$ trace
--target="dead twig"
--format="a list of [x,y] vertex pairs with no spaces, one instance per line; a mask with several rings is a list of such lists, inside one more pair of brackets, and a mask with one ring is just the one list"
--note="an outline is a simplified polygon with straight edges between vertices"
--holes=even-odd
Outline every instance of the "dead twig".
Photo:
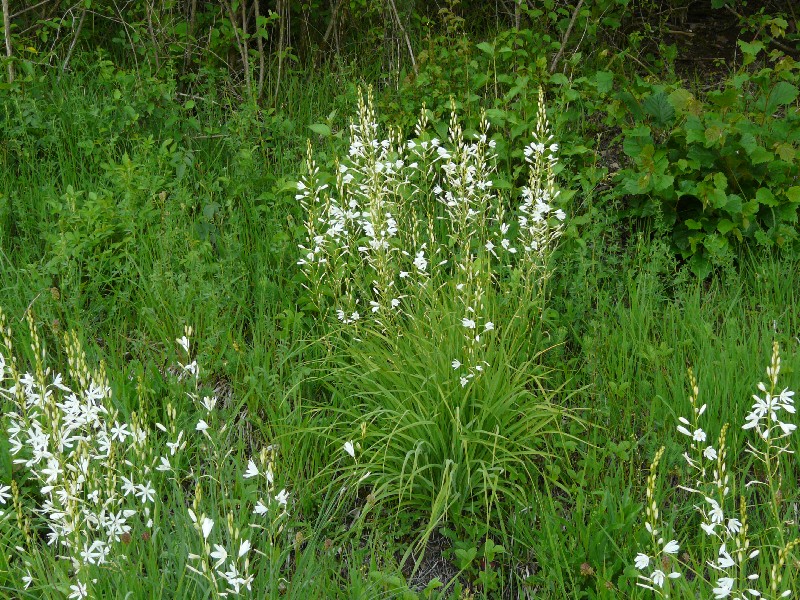
[[559,61],[563,55],[565,48],[573,29],[575,22],[585,0],[579,0],[579,1],[574,10],[566,31],[561,41],[561,45],[558,52],[551,63],[549,71],[552,75],[554,73]]
[[3,22],[6,51],[8,62],[8,82],[13,83],[15,77],[13,61],[12,62],[13,54],[11,39],[11,19],[9,13],[9,7],[8,0],[2,0]]
[[71,59],[75,47],[83,26],[87,10],[85,7],[81,13],[80,18],[72,39],[66,56],[62,65],[61,72],[58,78],[60,79],[62,74],[65,72]]

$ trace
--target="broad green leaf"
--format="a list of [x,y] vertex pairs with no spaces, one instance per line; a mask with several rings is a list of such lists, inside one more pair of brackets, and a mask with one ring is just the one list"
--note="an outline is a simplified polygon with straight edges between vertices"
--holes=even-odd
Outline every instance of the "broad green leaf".
[[717,224],[717,229],[722,235],[726,235],[737,226],[731,221],[727,219],[721,219]]
[[791,203],[800,204],[800,186],[792,186],[786,190],[786,196]]
[[327,137],[331,135],[331,129],[328,125],[321,123],[317,123],[309,125],[309,129],[315,133],[324,137]]
[[490,56],[494,56],[494,45],[485,41],[477,44],[477,48],[483,52]]
[[770,115],[780,106],[789,104],[797,98],[798,94],[798,88],[786,81],[781,81],[775,85],[768,96],[768,100],[766,105],[765,112]]
[[758,145],[750,155],[751,160],[754,165],[766,163],[774,160],[774,154],[768,151],[764,148]]
[[664,127],[672,123],[675,117],[675,110],[670,103],[667,96],[663,91],[652,95],[645,99],[642,105],[643,110],[648,114],[652,116],[657,125]]
[[756,193],[756,200],[761,204],[767,206],[773,207],[779,204],[771,190],[767,188],[759,188]]
[[695,253],[690,260],[690,268],[695,275],[700,279],[704,279],[711,273],[711,264],[705,256],[699,253]]
[[682,87],[673,91],[668,97],[669,101],[676,111],[683,113],[685,112],[695,114],[699,114],[701,103],[697,101],[692,93]]
[[737,43],[742,50],[744,56],[745,54],[743,64],[746,66],[752,63],[756,57],[764,48],[763,42],[757,40],[757,41],[750,43],[746,42],[743,40],[738,40]]
[[604,71],[598,71],[595,75],[595,82],[597,87],[597,91],[602,94],[609,92],[613,87],[614,74],[612,72]]

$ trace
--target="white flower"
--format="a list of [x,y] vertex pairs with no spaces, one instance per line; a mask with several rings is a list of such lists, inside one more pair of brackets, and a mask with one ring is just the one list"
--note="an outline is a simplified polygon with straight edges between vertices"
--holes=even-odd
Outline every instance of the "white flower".
[[212,519],[205,517],[203,519],[201,527],[203,538],[206,539],[208,538],[214,525],[214,521]]
[[676,540],[672,540],[665,545],[662,551],[667,554],[676,554],[679,549],[679,545]]
[[214,544],[214,551],[210,553],[211,558],[216,560],[214,567],[215,569],[218,568],[227,560],[228,554],[225,548],[218,544]]
[[730,595],[735,582],[733,578],[729,577],[722,577],[717,580],[717,587],[713,588],[712,591],[716,600],[719,600],[727,597]]
[[268,511],[268,507],[264,504],[262,500],[258,500],[253,510],[253,514],[260,515],[265,515]]
[[653,584],[659,587],[663,587],[666,576],[664,572],[658,569],[652,573],[650,578]]
[[206,430],[210,427],[209,426],[203,419],[199,420],[196,426],[196,430],[201,432]]
[[157,469],[155,470],[163,472],[170,471],[172,468],[168,458],[166,457],[160,457],[160,460],[161,464],[155,468]]
[[634,561],[635,566],[638,570],[642,570],[646,569],[649,565],[651,559],[647,555],[642,553],[638,553]]
[[707,446],[703,452],[704,457],[709,460],[716,460],[718,456],[716,450],[711,446]]
[[202,400],[202,404],[208,413],[214,409],[218,399],[216,396],[208,397],[210,396],[205,396]]
[[696,441],[701,442],[705,442],[706,440],[706,433],[701,429],[699,428],[694,431],[693,436],[693,440]]
[[344,451],[348,454],[353,458],[355,458],[355,452],[353,444],[350,440],[344,444]]
[[701,523],[701,528],[706,534],[710,536],[715,534],[715,524],[713,523]]
[[493,322],[489,321],[490,322],[486,322],[484,326],[484,330],[487,331],[494,330],[495,327],[494,326]]
[[176,341],[183,349],[184,351],[188,356],[189,352],[190,342],[188,338],[185,335],[180,338],[176,339]]
[[459,360],[455,359],[451,362],[451,365],[454,370],[456,370],[460,368],[462,364]]
[[152,486],[152,482],[148,480],[147,484],[137,485],[138,489],[135,495],[138,497],[140,496],[143,504],[149,500],[150,502],[154,502],[154,498],[155,490]]
[[739,532],[741,528],[742,524],[738,519],[733,518],[728,520],[727,528],[730,533],[735,534]]
[[70,589],[71,593],[68,598],[71,600],[79,600],[88,597],[87,587],[83,584],[78,581],[76,584],[70,585]]
[[11,490],[10,486],[4,485],[0,485],[0,504],[6,504],[6,502],[12,495],[8,492]]
[[464,318],[463,318],[461,322],[464,327],[470,329],[475,329],[476,325],[475,321],[472,319],[466,317]]
[[463,376],[461,377],[460,378],[460,383],[462,387],[466,387],[467,383],[468,385],[469,380],[467,377]]
[[240,548],[238,553],[238,557],[240,558],[246,554],[250,550],[251,546],[251,544],[249,540],[243,540],[241,543]]
[[722,523],[724,519],[724,515],[722,509],[718,503],[713,499],[706,497],[705,499],[711,506],[711,510],[709,514],[711,518],[712,523],[717,524]]
[[258,476],[259,475],[259,471],[254,461],[251,458],[248,463],[248,466],[246,471],[243,475],[244,478],[247,479]]
[[557,209],[555,213],[555,215],[556,219],[560,221],[564,221],[566,216],[565,212],[561,209]]
[[119,442],[124,443],[126,437],[133,434],[128,430],[128,425],[124,423],[122,424],[115,422],[114,426],[111,430],[111,440],[117,439]]
[[288,498],[288,492],[284,489],[283,489],[275,496],[275,500],[279,505],[284,506],[287,504]]

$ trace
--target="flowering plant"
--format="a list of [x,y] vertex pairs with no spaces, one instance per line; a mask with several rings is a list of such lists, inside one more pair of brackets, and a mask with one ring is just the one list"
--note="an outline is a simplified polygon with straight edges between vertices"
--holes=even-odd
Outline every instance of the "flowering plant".
[[[690,440],[690,449],[682,455],[697,480],[691,485],[680,488],[703,499],[695,508],[701,519],[700,528],[705,539],[702,548],[711,548],[715,551],[704,561],[702,570],[695,568],[692,585],[685,581],[683,586],[692,588],[707,587],[715,599],[734,598],[742,600],[765,597],[784,598],[792,596],[792,589],[783,589],[783,578],[790,554],[800,543],[800,537],[790,541],[786,538],[788,520],[781,510],[782,484],[780,473],[781,456],[792,453],[786,439],[796,430],[796,425],[784,421],[783,415],[795,415],[794,393],[787,388],[779,392],[778,379],[781,361],[778,345],[775,341],[770,364],[767,368],[768,383],[761,382],[756,386],[760,393],[753,395],[754,404],[741,429],[756,432],[757,442],[747,442],[747,452],[763,465],[763,481],[752,479],[746,483],[737,501],[732,491],[737,486],[729,471],[726,442],[729,427],[726,423],[721,429],[716,446],[712,444],[700,423],[708,405],[699,401],[699,390],[693,371],[689,371],[692,418],[679,417],[678,432]],[[665,597],[669,596],[670,584],[677,587],[681,574],[675,566],[679,544],[674,540],[661,547],[663,540],[658,529],[658,502],[655,495],[657,469],[664,450],[663,446],[657,453],[652,465],[647,488],[647,520],[645,524],[651,539],[653,551],[649,553],[639,552],[634,562],[639,573],[639,585]],[[751,513],[760,506],[749,504],[744,491],[750,488],[763,488],[767,499],[766,503],[773,525],[765,530],[762,547],[754,548]],[[772,561],[770,567],[763,567],[771,554]]]

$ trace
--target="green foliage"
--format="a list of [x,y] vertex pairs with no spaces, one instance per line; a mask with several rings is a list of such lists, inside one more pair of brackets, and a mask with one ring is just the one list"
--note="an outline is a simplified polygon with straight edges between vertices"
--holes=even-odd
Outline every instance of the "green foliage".
[[[630,108],[633,125],[623,130],[623,150],[632,163],[617,175],[617,196],[623,199],[622,217],[657,217],[659,223],[669,233],[677,251],[688,260],[697,276],[705,277],[713,265],[730,264],[738,244],[749,242],[767,247],[792,248],[798,238],[798,210],[800,206],[800,180],[797,176],[800,159],[800,105],[797,101],[800,69],[792,59],[782,56],[771,66],[765,66],[754,72],[742,71],[727,81],[724,87],[699,99],[687,89],[645,85],[640,87],[636,96],[619,96]],[[741,42],[747,62],[754,61],[763,46]]]

